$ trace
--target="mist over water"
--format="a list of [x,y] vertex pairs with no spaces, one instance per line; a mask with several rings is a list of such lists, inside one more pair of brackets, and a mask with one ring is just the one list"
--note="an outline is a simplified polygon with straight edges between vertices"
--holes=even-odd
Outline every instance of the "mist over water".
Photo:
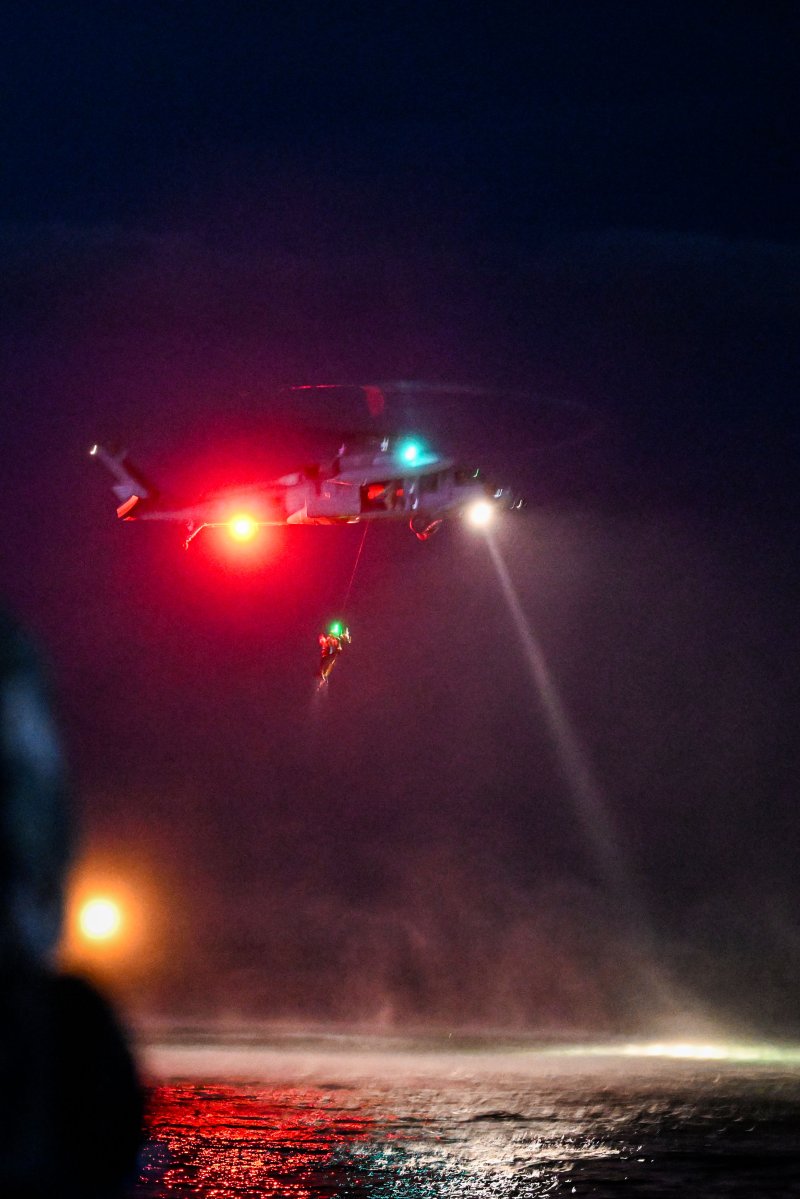
[[565,1193],[609,1197],[625,1190],[659,1197],[678,1194],[787,1196],[796,1193],[800,1083],[796,1066],[778,1062],[744,1065],[723,1057],[706,1064],[617,1056],[594,1061],[587,1051],[573,1056],[485,1039],[466,1045],[381,1038],[282,1038],[267,1044],[153,1046],[146,1059],[151,1079],[148,1137],[135,1196],[234,1199],[245,1195],[324,1196],[465,1199],[478,1195],[533,1197]]

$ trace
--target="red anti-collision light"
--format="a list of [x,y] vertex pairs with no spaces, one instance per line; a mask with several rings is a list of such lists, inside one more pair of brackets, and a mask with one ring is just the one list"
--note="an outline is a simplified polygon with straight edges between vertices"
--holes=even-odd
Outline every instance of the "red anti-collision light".
[[246,514],[238,514],[229,520],[228,527],[232,537],[238,541],[247,541],[252,539],[255,535],[258,528],[257,522],[250,516]]

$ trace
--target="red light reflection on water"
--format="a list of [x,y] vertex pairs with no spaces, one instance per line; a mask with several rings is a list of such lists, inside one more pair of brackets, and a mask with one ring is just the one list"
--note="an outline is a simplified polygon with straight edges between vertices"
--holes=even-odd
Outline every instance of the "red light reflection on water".
[[295,1199],[313,1199],[347,1185],[349,1195],[361,1192],[346,1150],[354,1143],[370,1139],[375,1122],[355,1106],[348,1106],[347,1093],[335,1088],[237,1086],[185,1084],[155,1087],[150,1095],[147,1135],[139,1184],[134,1193],[135,1197],[203,1199],[254,1199],[258,1196],[286,1196]]

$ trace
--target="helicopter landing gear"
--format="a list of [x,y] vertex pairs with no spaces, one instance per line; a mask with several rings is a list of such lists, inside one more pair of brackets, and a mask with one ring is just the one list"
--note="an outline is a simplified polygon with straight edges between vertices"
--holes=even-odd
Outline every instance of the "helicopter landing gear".
[[419,541],[423,541],[429,539],[440,527],[443,522],[440,518],[432,520],[426,516],[416,515],[411,517],[409,527]]

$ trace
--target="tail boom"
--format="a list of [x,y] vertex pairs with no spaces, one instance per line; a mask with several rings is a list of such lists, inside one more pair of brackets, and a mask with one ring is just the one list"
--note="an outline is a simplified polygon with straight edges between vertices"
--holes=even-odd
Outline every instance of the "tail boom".
[[126,451],[113,452],[96,443],[90,450],[90,456],[95,457],[107,468],[116,481],[112,485],[112,490],[119,501],[116,511],[117,517],[121,520],[136,520],[141,514],[142,506],[146,507],[157,498],[158,493],[128,460]]

